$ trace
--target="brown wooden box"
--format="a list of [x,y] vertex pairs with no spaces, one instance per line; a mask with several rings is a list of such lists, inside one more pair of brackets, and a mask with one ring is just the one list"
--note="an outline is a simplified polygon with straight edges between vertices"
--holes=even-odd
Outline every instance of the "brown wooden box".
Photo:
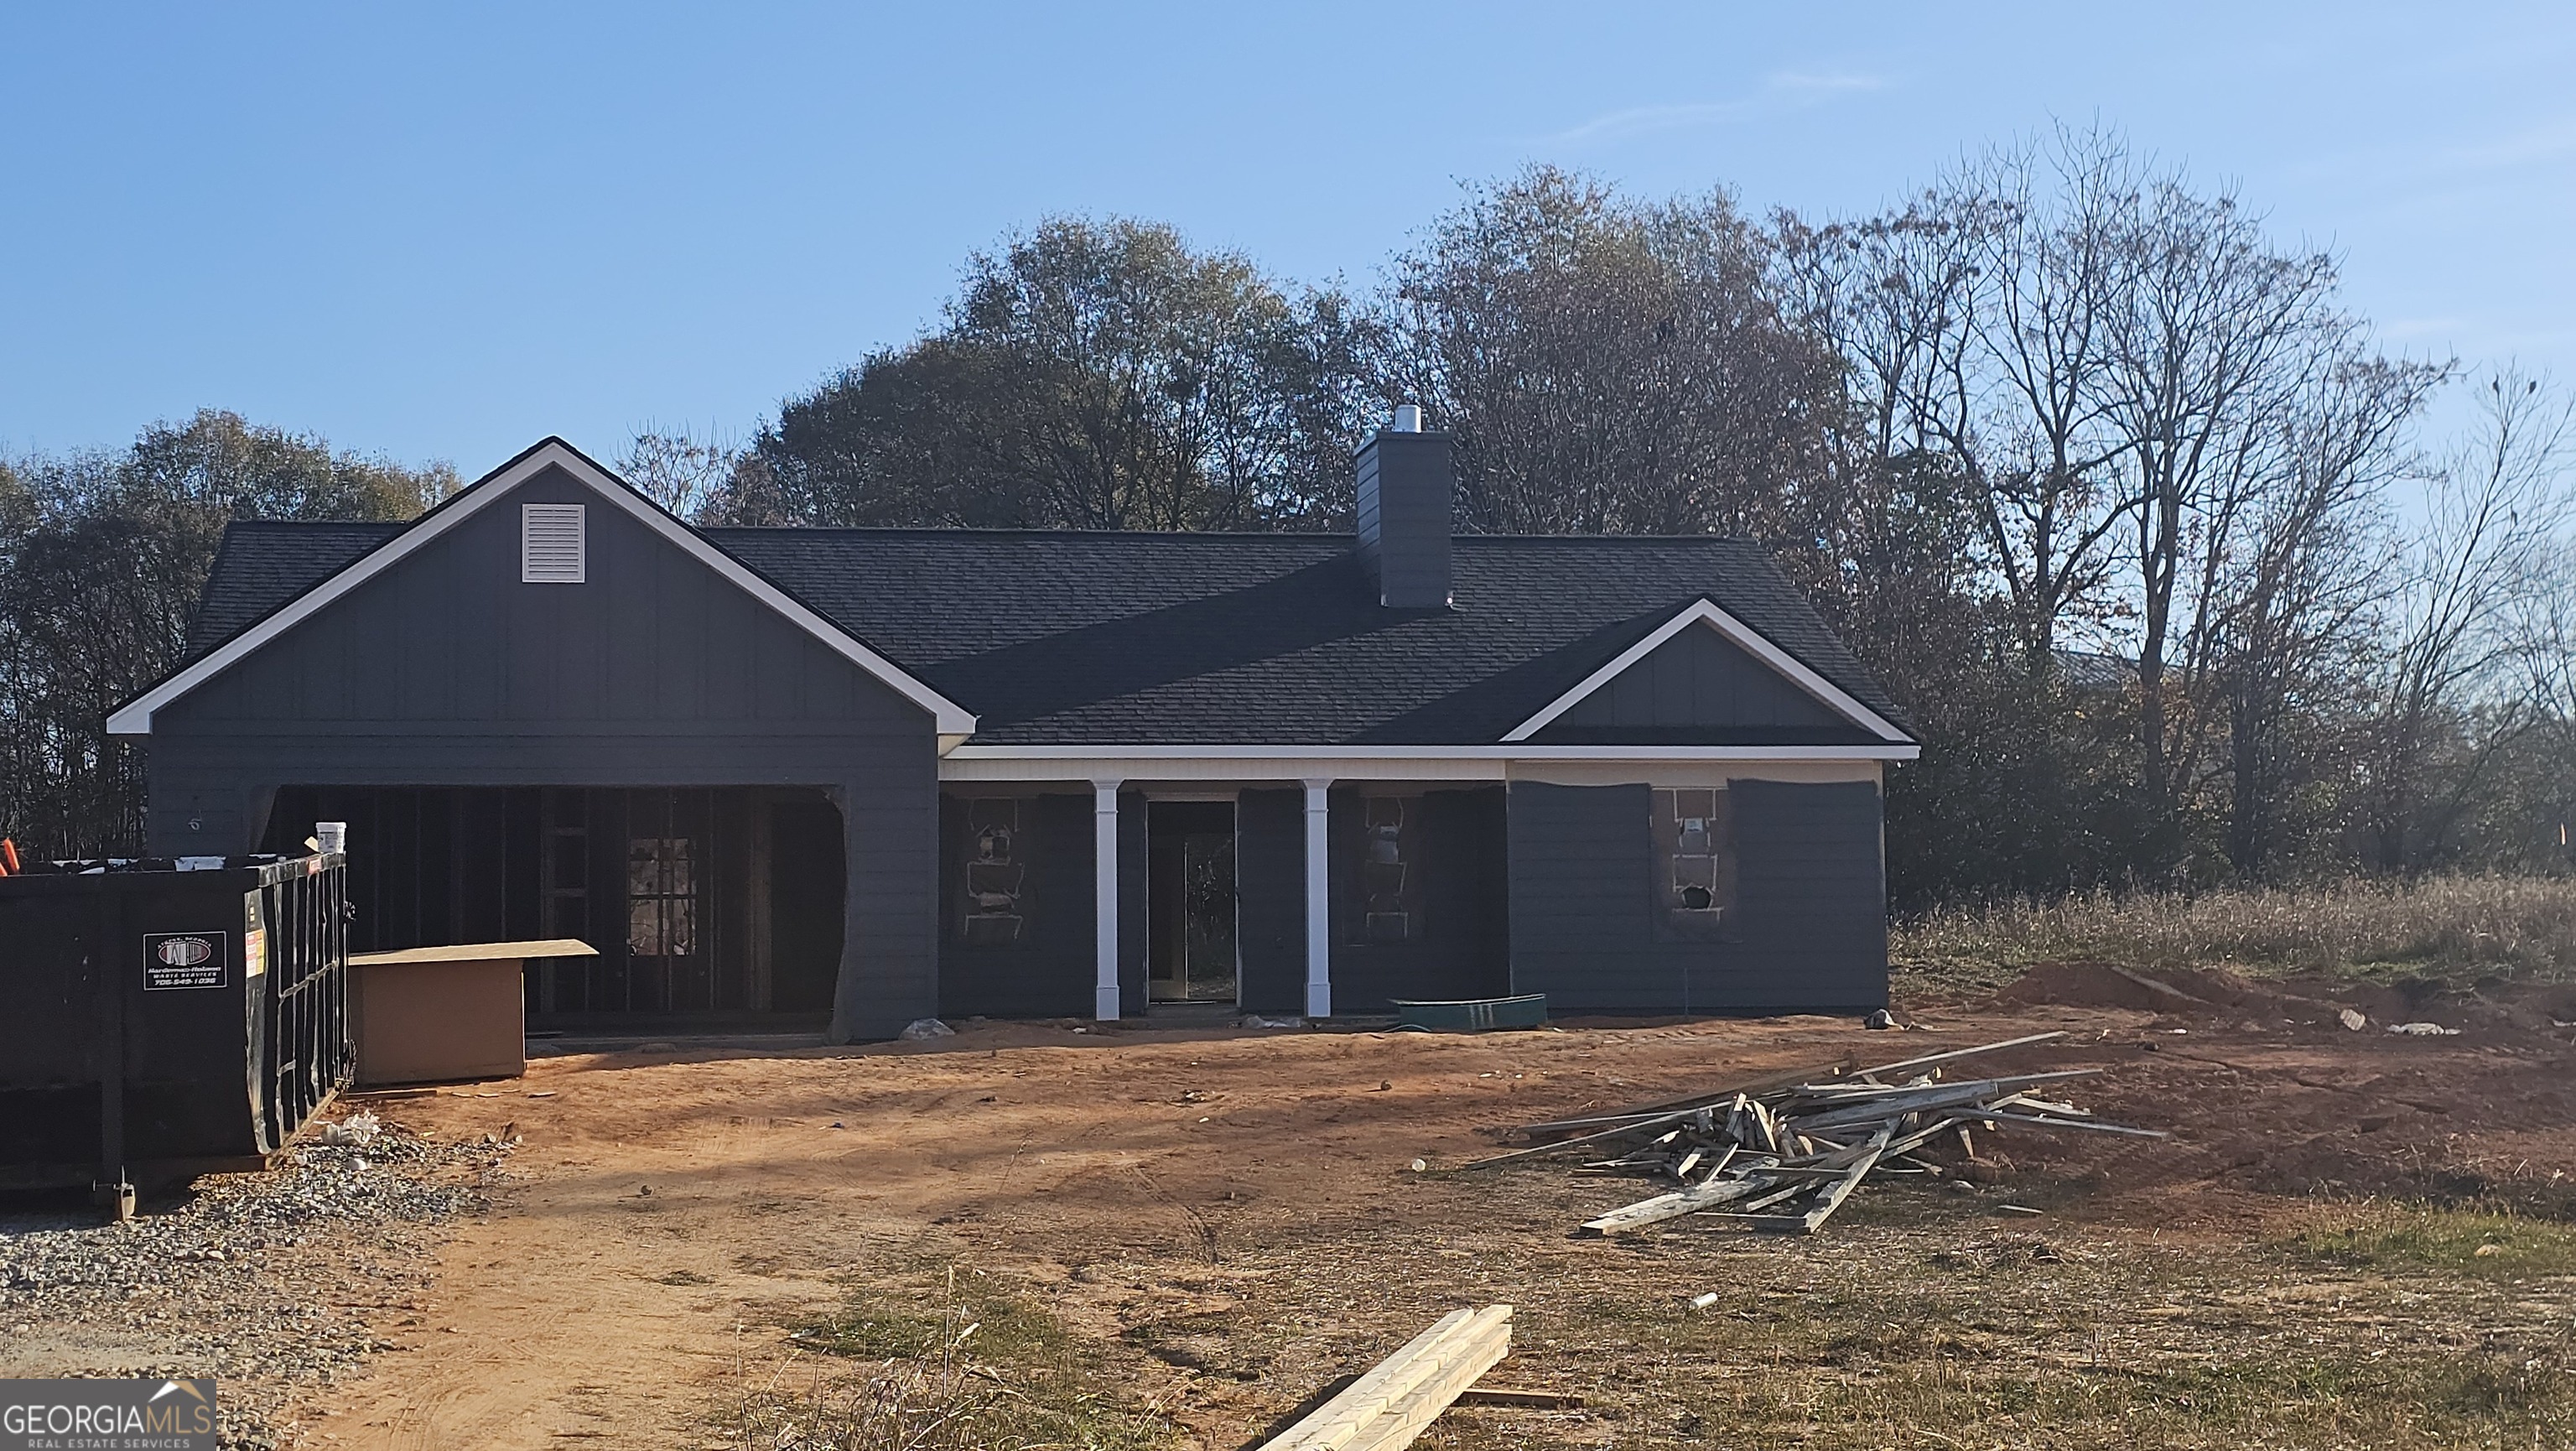
[[349,956],[349,1013],[356,1058],[355,1083],[362,1086],[518,1077],[525,1069],[523,969],[529,959],[595,955],[595,949],[574,939],[456,945]]

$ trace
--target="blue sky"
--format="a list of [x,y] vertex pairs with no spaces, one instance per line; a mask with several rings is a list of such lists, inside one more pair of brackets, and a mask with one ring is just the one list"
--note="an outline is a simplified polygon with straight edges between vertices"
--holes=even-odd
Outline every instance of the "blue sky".
[[1583,168],[1645,194],[1734,186],[1751,208],[1868,210],[1985,142],[2095,117],[2207,180],[2233,180],[2284,236],[2330,245],[2345,258],[2348,297],[2393,348],[2480,363],[2510,356],[2576,379],[2576,6],[2252,5],[959,6],[9,6],[0,26],[0,452],[120,446],[150,421],[217,405],[405,460],[450,459],[471,476],[548,432],[610,456],[643,423],[743,437],[780,397],[932,320],[964,254],[1055,211],[1168,219],[1200,243],[1245,249],[1277,274],[1360,283],[1472,181],[1542,160]]

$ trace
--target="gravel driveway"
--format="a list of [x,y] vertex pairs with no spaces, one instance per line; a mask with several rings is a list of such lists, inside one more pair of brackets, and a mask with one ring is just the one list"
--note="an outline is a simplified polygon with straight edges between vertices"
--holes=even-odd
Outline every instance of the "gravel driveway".
[[0,1207],[0,1376],[212,1376],[218,1379],[222,1446],[267,1449],[278,1442],[281,1410],[297,1394],[346,1374],[368,1355],[396,1346],[426,1290],[446,1224],[487,1211],[486,1189],[502,1180],[511,1143],[493,1138],[442,1144],[387,1125],[362,1144],[302,1145],[268,1173],[209,1176],[175,1203],[152,1204],[130,1225],[101,1224],[94,1213]]

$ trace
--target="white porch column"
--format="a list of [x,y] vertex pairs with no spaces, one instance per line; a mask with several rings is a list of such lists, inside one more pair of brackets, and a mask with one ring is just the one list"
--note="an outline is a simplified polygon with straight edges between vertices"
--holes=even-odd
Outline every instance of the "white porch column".
[[1095,781],[1095,883],[1096,957],[1095,1019],[1101,1021],[1116,1021],[1121,1015],[1118,951],[1119,943],[1119,780]]
[[1306,972],[1306,1016],[1319,1019],[1331,1016],[1329,888],[1327,865],[1328,779],[1304,781]]

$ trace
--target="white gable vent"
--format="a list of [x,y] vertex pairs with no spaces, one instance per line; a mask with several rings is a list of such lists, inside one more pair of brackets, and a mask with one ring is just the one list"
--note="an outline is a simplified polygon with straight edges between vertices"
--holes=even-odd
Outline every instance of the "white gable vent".
[[585,504],[528,503],[521,506],[522,582],[580,584],[586,576]]

